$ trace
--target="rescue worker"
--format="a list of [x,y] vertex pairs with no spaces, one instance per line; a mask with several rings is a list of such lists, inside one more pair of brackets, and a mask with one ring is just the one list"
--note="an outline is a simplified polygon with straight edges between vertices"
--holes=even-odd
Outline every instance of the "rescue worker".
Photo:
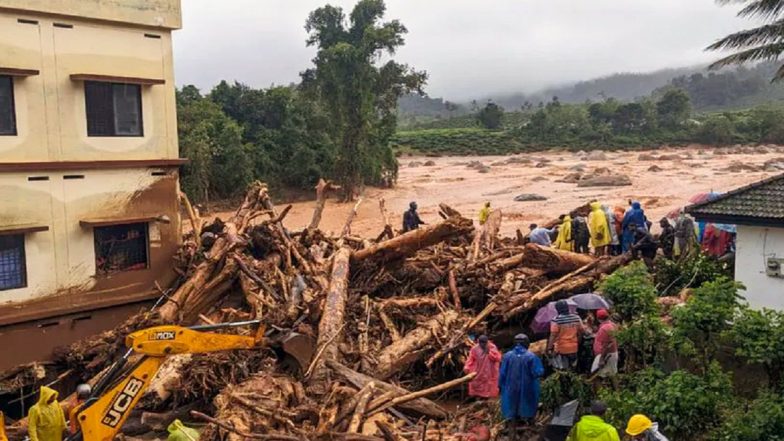
[[66,423],[63,410],[57,400],[58,392],[46,386],[41,386],[38,402],[30,408],[28,415],[28,433],[31,441],[61,441],[66,427]]
[[486,335],[482,335],[477,339],[478,343],[472,348],[464,367],[464,373],[469,374],[474,372],[478,375],[468,384],[468,392],[470,397],[487,398],[497,398],[499,393],[498,386],[499,369],[502,355],[494,343],[490,341]]
[[591,414],[582,416],[580,420],[572,429],[567,437],[567,441],[620,441],[620,438],[615,427],[605,422],[603,418],[607,410],[607,406],[603,401],[592,401],[591,408]]
[[572,236],[574,243],[574,251],[578,253],[588,254],[589,250],[588,246],[590,238],[590,234],[585,217],[577,215],[573,218],[572,225]]
[[503,355],[498,383],[501,394],[501,411],[504,418],[510,426],[511,435],[510,439],[514,440],[517,436],[517,425],[521,420],[528,423],[536,416],[539,401],[540,389],[540,379],[544,373],[544,368],[538,356],[529,351],[530,341],[526,334],[519,334],[514,337],[515,347]]
[[417,212],[417,206],[416,202],[412,201],[409,205],[409,210],[406,211],[403,216],[403,231],[404,233],[409,231],[418,229],[420,225],[425,225],[426,223],[421,220]]
[[591,211],[588,220],[590,235],[590,242],[594,249],[597,256],[602,256],[606,254],[607,247],[611,242],[611,235],[609,230],[609,226],[606,215],[600,203],[596,201],[590,203]]
[[663,253],[666,258],[672,259],[674,254],[675,236],[675,230],[667,218],[663,217],[660,221],[660,226],[662,230],[659,236],[659,243]]
[[617,255],[617,249],[620,244],[620,240],[615,227],[614,216],[610,207],[606,205],[602,205],[602,209],[605,213],[606,218],[609,232],[610,236],[610,243],[607,248],[607,255]]
[[684,209],[681,209],[675,226],[675,237],[678,250],[677,256],[687,256],[696,248],[697,242],[697,237],[695,229],[695,225],[693,219],[685,213]]
[[3,412],[0,412],[0,441],[8,441],[8,440],[5,429],[5,421]]
[[167,441],[199,441],[199,432],[192,428],[185,426],[179,419],[175,419],[167,428],[168,434]]
[[631,417],[625,430],[627,434],[631,436],[632,440],[639,441],[669,441],[658,429],[658,424],[651,421],[647,416],[640,414],[636,414]]
[[489,201],[485,202],[484,207],[479,211],[478,220],[480,225],[484,225],[489,217],[491,213],[491,204]]
[[640,203],[636,201],[632,202],[631,207],[625,214],[622,223],[622,229],[623,233],[622,238],[622,244],[623,252],[629,251],[634,243],[634,238],[635,230],[630,227],[632,223],[647,230],[647,219],[642,208]]
[[574,250],[574,243],[572,237],[572,218],[568,215],[562,215],[558,217],[561,221],[561,224],[558,230],[558,235],[554,244],[554,247],[561,250],[572,251]]
[[79,429],[77,414],[82,406],[89,398],[91,394],[91,386],[88,384],[81,384],[77,386],[75,402],[68,413],[69,417],[68,420],[70,435],[76,434]]
[[530,230],[529,237],[530,242],[538,245],[546,247],[550,247],[552,243],[551,240],[551,235],[557,232],[558,227],[551,229],[540,227],[536,224],[530,224],[529,226]]
[[564,370],[573,370],[576,366],[580,337],[585,333],[584,329],[584,325],[579,315],[570,313],[568,303],[564,300],[560,300],[556,302],[555,307],[558,314],[551,322],[550,327],[550,334],[547,345],[547,352],[551,357],[551,361],[555,369]]
[[601,377],[614,377],[618,372],[618,363],[619,357],[617,340],[615,336],[617,325],[611,319],[607,310],[603,309],[596,310],[596,317],[599,323],[599,326],[595,336],[593,346],[594,360],[591,368],[591,372]]
[[629,228],[634,232],[633,239],[633,243],[631,250],[633,259],[637,259],[640,254],[647,267],[652,270],[654,261],[658,247],[658,244],[649,232],[643,227],[639,226],[635,223],[630,223]]

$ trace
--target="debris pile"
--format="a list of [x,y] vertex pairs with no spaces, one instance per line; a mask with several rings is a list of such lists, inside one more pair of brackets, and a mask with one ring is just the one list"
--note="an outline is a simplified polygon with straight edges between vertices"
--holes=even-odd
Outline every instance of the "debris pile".
[[[277,439],[282,440],[343,439],[368,440],[465,440],[468,433],[497,432],[495,402],[476,403],[451,413],[438,402],[446,397],[461,398],[462,385],[473,378],[461,371],[474,333],[491,333],[501,347],[508,346],[514,333],[526,330],[537,308],[552,300],[590,289],[600,277],[629,262],[630,256],[599,258],[528,244],[520,232],[516,238],[496,238],[488,225],[476,231],[471,221],[446,205],[440,205],[441,221],[404,234],[393,231],[382,199],[379,211],[386,227],[375,238],[352,237],[350,215],[339,237],[329,237],[317,229],[330,183],[321,182],[317,189],[317,205],[310,227],[298,232],[283,226],[290,207],[276,209],[264,184],[254,183],[231,219],[205,223],[189,210],[194,233],[188,234],[177,258],[178,283],[168,290],[159,308],[133,317],[115,329],[63,349],[58,366],[94,383],[124,351],[124,335],[138,329],[161,324],[197,325],[260,319],[265,331],[264,345],[257,349],[169,357],[123,430],[129,436],[162,429],[175,418],[206,423],[201,440]],[[23,434],[23,420],[9,430],[13,437]],[[255,329],[233,328],[223,332],[256,333]],[[587,214],[586,205],[571,214]]]

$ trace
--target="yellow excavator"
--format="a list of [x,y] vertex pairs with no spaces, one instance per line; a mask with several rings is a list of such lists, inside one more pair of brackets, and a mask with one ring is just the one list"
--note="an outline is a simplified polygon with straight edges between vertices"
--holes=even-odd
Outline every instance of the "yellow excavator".
[[[264,342],[264,328],[258,320],[250,321],[186,327],[167,325],[149,328],[129,334],[124,341],[128,350],[98,382],[92,391],[91,397],[82,404],[75,414],[78,422],[79,431],[67,439],[71,441],[112,441],[133,409],[149,386],[161,366],[168,356],[179,354],[195,354],[240,349],[250,349],[262,347]],[[250,326],[260,324],[254,336],[246,336],[208,332],[214,330]],[[144,356],[133,366],[127,366],[130,356],[135,353]]]

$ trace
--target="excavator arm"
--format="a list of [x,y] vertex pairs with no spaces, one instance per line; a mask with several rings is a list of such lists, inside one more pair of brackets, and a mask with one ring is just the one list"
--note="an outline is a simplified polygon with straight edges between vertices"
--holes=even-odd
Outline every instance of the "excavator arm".
[[188,328],[170,325],[154,327],[138,331],[128,335],[125,342],[129,350],[124,358],[133,353],[143,354],[142,360],[122,374],[119,369],[108,372],[106,380],[101,382],[104,390],[95,390],[95,396],[86,402],[76,414],[81,432],[69,439],[75,440],[82,439],[86,441],[112,441],[148,387],[163,363],[169,355],[206,353],[238,349],[251,349],[259,347],[263,339],[264,330],[261,326],[254,337],[206,332],[202,331],[222,328],[244,326],[258,323],[258,321],[231,323]]

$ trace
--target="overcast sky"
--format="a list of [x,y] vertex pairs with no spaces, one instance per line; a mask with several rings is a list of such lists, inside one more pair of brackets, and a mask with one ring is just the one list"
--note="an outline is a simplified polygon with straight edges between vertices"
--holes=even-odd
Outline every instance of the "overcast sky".
[[[396,58],[430,74],[427,89],[430,96],[462,100],[503,92],[532,92],[547,86],[620,72],[645,72],[663,68],[695,65],[717,59],[717,54],[703,52],[704,46],[731,32],[748,27],[754,23],[734,17],[738,6],[719,7],[713,0],[387,0],[387,19],[399,18],[409,30],[405,47],[400,50]],[[175,33],[174,44],[177,85],[194,84],[206,91],[222,79],[239,81],[258,87],[296,82],[300,72],[309,66],[315,50],[305,46],[304,23],[309,12],[327,3],[322,0],[182,0],[184,28]],[[329,2],[350,11],[355,0],[333,0]]]

